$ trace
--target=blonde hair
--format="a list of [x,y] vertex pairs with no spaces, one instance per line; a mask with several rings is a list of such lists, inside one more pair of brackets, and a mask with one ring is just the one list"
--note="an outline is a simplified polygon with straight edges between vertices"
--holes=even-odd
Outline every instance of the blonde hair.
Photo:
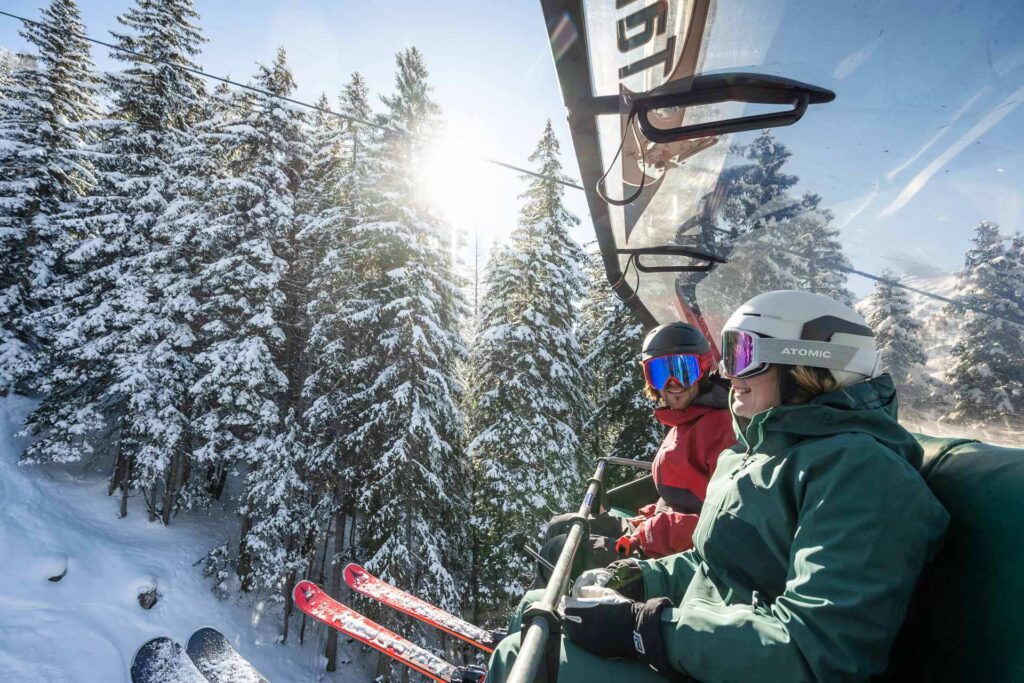
[[788,402],[795,404],[805,403],[820,395],[839,388],[840,384],[828,369],[803,366],[790,366],[788,370],[795,386],[795,392]]

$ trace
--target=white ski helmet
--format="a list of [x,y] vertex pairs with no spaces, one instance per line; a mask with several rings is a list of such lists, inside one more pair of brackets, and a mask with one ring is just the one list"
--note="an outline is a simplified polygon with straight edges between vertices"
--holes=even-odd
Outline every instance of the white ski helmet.
[[[873,333],[862,316],[851,308],[824,295],[805,291],[782,290],[769,292],[753,297],[737,309],[724,324],[722,335],[722,355],[723,375],[744,376],[746,368],[763,367],[767,364],[798,365],[828,369],[840,386],[848,386],[879,374],[879,358]],[[745,332],[751,335],[729,333]]]

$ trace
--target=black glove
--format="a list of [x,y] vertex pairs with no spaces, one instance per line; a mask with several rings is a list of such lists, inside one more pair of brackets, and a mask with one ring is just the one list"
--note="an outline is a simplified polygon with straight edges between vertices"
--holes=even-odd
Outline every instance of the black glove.
[[672,605],[668,598],[659,598],[644,602],[633,601],[608,588],[594,586],[582,589],[580,597],[564,597],[559,608],[563,618],[562,627],[564,633],[570,640],[589,652],[605,658],[637,658],[652,666],[665,676],[671,674],[660,626],[660,611]]
[[636,623],[637,613],[642,604],[628,599],[611,589],[595,586],[585,588],[582,592],[585,597],[564,597],[560,606],[563,631],[570,640],[589,652],[608,658],[635,658],[637,654],[633,642],[633,633]]

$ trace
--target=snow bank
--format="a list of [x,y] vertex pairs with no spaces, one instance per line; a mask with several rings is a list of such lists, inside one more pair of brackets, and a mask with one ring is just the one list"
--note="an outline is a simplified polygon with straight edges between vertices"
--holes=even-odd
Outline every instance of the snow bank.
[[[169,527],[148,523],[141,505],[133,505],[127,519],[117,519],[115,502],[107,497],[104,477],[74,474],[64,467],[20,467],[15,462],[25,443],[14,436],[33,403],[21,396],[0,398],[0,681],[23,683],[76,683],[129,681],[129,665],[136,649],[152,637],[167,634],[184,644],[192,632],[205,625],[219,629],[271,682],[327,681],[351,683],[373,679],[360,664],[361,657],[330,675],[323,671],[324,627],[307,624],[305,645],[297,645],[299,619],[294,620],[288,645],[274,642],[280,631],[280,610],[276,605],[265,619],[262,605],[216,600],[194,562],[216,544],[234,520],[224,511],[175,519]],[[156,585],[161,597],[152,610],[141,609],[137,597],[140,590]],[[351,646],[342,642],[342,661],[352,662]],[[66,570],[66,576],[55,582],[48,579]]]

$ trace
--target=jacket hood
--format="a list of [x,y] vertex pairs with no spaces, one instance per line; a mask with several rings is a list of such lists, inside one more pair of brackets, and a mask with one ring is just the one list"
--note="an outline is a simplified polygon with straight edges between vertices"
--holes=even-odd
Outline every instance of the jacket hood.
[[916,468],[922,463],[923,450],[913,436],[897,422],[898,401],[895,388],[889,374],[884,375],[822,394],[805,404],[779,406],[760,413],[748,421],[733,414],[733,421],[740,444],[751,450],[773,454],[780,453],[795,443],[810,438],[823,438],[854,432],[870,435],[877,441],[905,459]]
[[703,406],[723,410],[727,409],[730,403],[729,398],[729,386],[728,382],[723,382],[717,375],[713,375],[708,378],[709,389],[703,392],[694,400],[692,405]]

